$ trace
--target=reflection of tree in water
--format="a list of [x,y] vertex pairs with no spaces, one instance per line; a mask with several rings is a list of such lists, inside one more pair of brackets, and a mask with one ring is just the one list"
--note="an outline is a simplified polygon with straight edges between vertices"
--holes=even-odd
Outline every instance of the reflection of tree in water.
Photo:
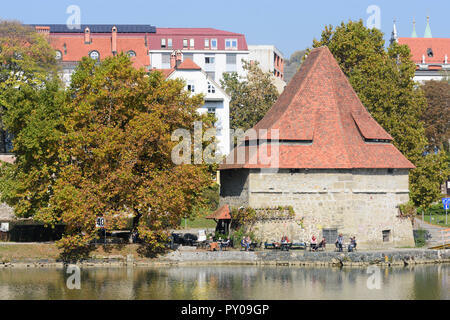
[[64,269],[0,269],[0,299],[224,299],[228,300],[237,299],[380,299],[448,299],[449,283],[448,273],[450,268],[447,264],[427,266],[381,268],[382,290],[368,290],[366,283],[368,277],[367,268],[287,267],[225,266],[214,266],[210,267],[198,266],[146,268],[81,268],[81,290],[69,290],[66,286],[66,281],[69,276]]

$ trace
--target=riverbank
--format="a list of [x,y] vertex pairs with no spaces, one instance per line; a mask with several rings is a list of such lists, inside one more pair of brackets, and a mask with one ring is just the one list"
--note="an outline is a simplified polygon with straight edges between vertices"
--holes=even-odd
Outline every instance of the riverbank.
[[[370,265],[401,266],[421,264],[427,264],[450,263],[450,249],[442,250],[416,249],[393,249],[350,252],[336,252],[332,251],[318,252],[312,252],[300,250],[282,251],[268,250],[252,251],[248,252],[236,250],[213,252],[186,247],[182,247],[178,250],[173,251],[155,258],[148,258],[140,254],[138,245],[106,246],[98,246],[91,254],[89,258],[82,261],[78,264],[85,267],[108,266],[156,266],[179,265],[274,265],[297,266],[365,266]],[[12,244],[0,243],[0,268],[19,267],[63,267],[64,263],[59,260],[59,251],[53,243],[43,244]]]

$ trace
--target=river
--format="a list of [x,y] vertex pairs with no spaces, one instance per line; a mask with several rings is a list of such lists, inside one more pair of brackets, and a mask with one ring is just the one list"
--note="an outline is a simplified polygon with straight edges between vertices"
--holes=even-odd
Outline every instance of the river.
[[69,274],[66,269],[48,268],[0,268],[0,299],[102,299],[217,299],[221,300],[246,299],[412,299],[450,299],[450,265],[440,265],[419,265],[408,267],[381,268],[375,267],[365,268],[291,267],[245,266],[218,266],[146,267],[92,267],[80,269],[80,289],[69,289],[67,285],[77,284],[73,280],[76,274]]

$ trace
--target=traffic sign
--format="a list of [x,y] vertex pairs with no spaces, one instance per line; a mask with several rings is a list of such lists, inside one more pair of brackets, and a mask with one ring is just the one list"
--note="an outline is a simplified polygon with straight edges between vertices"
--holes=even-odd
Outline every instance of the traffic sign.
[[97,217],[96,220],[96,228],[104,228],[105,222],[104,218],[102,217]]
[[444,209],[445,210],[446,210],[450,209],[450,198],[443,198],[442,201]]

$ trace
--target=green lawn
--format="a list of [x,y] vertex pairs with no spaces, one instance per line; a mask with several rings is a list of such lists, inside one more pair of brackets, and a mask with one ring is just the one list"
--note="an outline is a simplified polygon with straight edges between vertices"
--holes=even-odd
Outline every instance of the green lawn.
[[[214,228],[216,227],[216,223],[215,221],[211,219],[207,219],[203,217],[199,217],[197,218],[192,219],[194,220],[188,219],[186,219],[186,228]],[[182,219],[180,225],[183,228],[185,228],[185,219]]]
[[[432,213],[431,216],[431,221],[430,218],[430,214],[425,214],[424,217],[424,221],[428,223],[430,223],[434,225],[438,225],[444,227],[450,227],[450,211],[448,212],[447,221],[449,223],[445,224],[446,216],[441,214],[436,214]],[[420,215],[416,216],[420,219],[422,219],[422,215]]]

